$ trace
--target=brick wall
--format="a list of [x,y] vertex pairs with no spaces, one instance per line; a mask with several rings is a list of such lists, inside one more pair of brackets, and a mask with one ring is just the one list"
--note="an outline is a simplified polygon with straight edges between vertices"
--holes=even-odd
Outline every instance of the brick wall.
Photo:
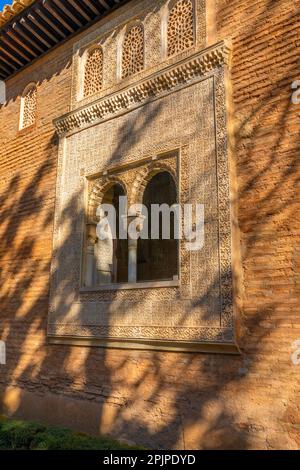
[[[240,356],[232,356],[112,350],[46,345],[46,332],[57,153],[57,143],[51,120],[67,111],[70,103],[72,41],[68,42],[10,80],[8,84],[8,104],[0,110],[0,199],[0,304],[1,308],[0,335],[7,343],[8,365],[0,368],[0,382],[4,412],[12,415],[60,423],[91,432],[105,432],[152,447],[221,448],[300,448],[299,380],[300,368],[291,364],[291,343],[300,338],[299,277],[300,252],[299,247],[299,110],[290,101],[292,80],[299,79],[300,1],[218,0],[216,4],[217,38],[231,38],[233,45],[232,81],[235,142],[233,153],[237,171],[239,222],[241,237],[243,276],[241,327],[239,342],[242,352]],[[18,133],[20,96],[27,82],[38,81],[39,113],[36,128]]]

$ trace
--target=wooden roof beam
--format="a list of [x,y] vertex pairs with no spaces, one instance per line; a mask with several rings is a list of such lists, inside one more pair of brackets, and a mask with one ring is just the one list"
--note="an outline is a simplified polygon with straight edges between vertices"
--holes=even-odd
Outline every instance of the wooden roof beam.
[[20,22],[24,28],[28,31],[47,47],[48,49],[52,47],[51,43],[50,43],[41,36],[29,23],[28,19],[22,18],[20,21]]
[[81,28],[83,25],[83,23],[77,18],[63,5],[62,1],[58,0],[53,0],[53,1],[58,7],[61,10],[68,16],[72,19],[72,21],[76,24],[78,28]]
[[37,13],[39,17],[43,19],[56,33],[60,35],[62,39],[65,39],[66,35],[63,31],[61,27],[60,29],[49,17],[49,16],[44,13],[40,8],[36,8],[35,11],[35,13]]
[[105,0],[99,0],[99,3],[107,10],[111,9],[110,8],[110,7],[106,2]]
[[43,5],[47,11],[51,14],[51,16],[61,22],[61,23],[71,34],[74,33],[75,29],[71,27],[69,23],[66,21],[65,21],[63,17],[59,14],[57,6],[53,4],[53,7],[47,0],[43,0]]
[[11,59],[4,57],[6,56],[2,53],[0,57],[1,61],[5,63],[7,65],[12,69],[15,71],[17,71],[19,67],[17,63],[15,66],[14,60],[13,62]]
[[56,43],[60,42],[59,41],[59,39],[55,36],[38,21],[33,15],[29,14],[28,17],[33,24],[39,29],[43,32]]
[[28,35],[28,32],[24,30],[24,28],[20,26],[21,25],[15,23],[13,26],[13,29],[15,29],[21,37],[22,37],[41,53],[44,53],[45,51],[37,42],[32,40],[31,38],[31,34]]
[[3,35],[1,38],[1,41],[7,45],[7,46],[13,50],[22,57],[26,61],[31,61],[34,56],[33,57],[31,53],[30,56],[32,57],[29,57],[21,46],[17,44],[11,39],[7,35]]
[[93,18],[93,16],[89,16],[78,3],[73,0],[68,0],[68,3],[72,5],[84,19],[88,22],[92,20]]
[[22,67],[26,64],[17,58],[16,55],[14,55],[13,51],[6,47],[5,49],[0,43],[0,51],[2,51],[2,55],[4,53],[5,55],[16,63],[20,66]]
[[6,35],[10,37],[14,42],[18,43],[18,44],[35,58],[39,55],[29,46],[29,45],[24,42],[24,37],[23,39],[19,37],[17,31],[14,31],[10,28],[5,31]]
[[91,11],[97,16],[98,16],[100,12],[99,11],[92,2],[93,1],[87,0],[85,0],[85,2],[88,6]]
[[5,73],[9,75],[10,74],[11,74],[14,69],[10,67],[7,67],[4,63],[4,66],[2,62],[1,64],[1,57],[0,60],[0,69],[4,71]]

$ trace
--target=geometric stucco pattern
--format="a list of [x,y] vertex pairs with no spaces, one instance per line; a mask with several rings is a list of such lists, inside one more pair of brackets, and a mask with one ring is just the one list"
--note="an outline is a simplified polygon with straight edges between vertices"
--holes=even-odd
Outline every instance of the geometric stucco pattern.
[[144,36],[143,27],[140,25],[136,25],[131,27],[127,33],[124,40],[122,54],[122,78],[128,77],[142,70],[144,66]]
[[[206,18],[205,0],[193,0],[192,5],[193,20],[192,29],[188,14],[182,18],[182,25],[172,22],[179,39],[173,35],[173,43],[180,46],[176,54],[168,55],[168,42],[167,38],[168,20],[171,11],[176,4],[176,0],[141,0],[137,2],[132,2],[131,8],[119,15],[113,15],[80,37],[74,48],[72,71],[72,86],[71,109],[78,108],[90,102],[94,102],[96,97],[100,98],[108,95],[120,88],[121,84],[126,85],[133,82],[135,76],[138,80],[148,75],[150,70],[154,71],[178,61],[195,51],[205,48],[207,43]],[[103,53],[103,84],[101,90],[91,96],[84,96],[83,89],[83,66],[85,51],[101,45]],[[129,47],[124,42],[133,27],[142,27],[137,41],[129,41]],[[122,74],[122,64],[124,58],[127,72]],[[193,43],[190,48],[191,38],[191,31],[193,35]],[[126,45],[126,54],[123,52]],[[188,44],[189,47],[182,47]]]
[[33,84],[27,89],[22,99],[23,102],[22,105],[21,128],[23,129],[28,127],[34,124],[36,120],[37,100],[37,89],[36,85]]
[[152,177],[161,172],[166,171],[171,174],[176,185],[178,188],[177,160],[177,156],[164,156],[164,158],[152,160],[142,164],[138,164],[133,168],[126,168],[121,167],[104,174],[90,181],[88,200],[87,218],[89,223],[93,223],[97,222],[97,218],[96,214],[98,206],[102,203],[103,197],[112,184],[118,184],[123,188],[124,192],[127,196],[129,205],[138,204],[142,204],[144,191],[148,182],[150,181]]
[[[48,332],[49,336],[88,338],[117,341],[177,342],[206,343],[229,343],[234,341],[231,251],[231,235],[225,78],[230,52],[228,45],[223,41],[150,75],[137,83],[71,112],[55,121],[60,143],[54,235],[53,281],[51,287],[49,325]],[[180,243],[180,268],[178,285],[152,287],[82,290],[80,282],[81,256],[84,226],[88,219],[95,223],[95,211],[107,186],[115,181],[122,183],[131,203],[139,202],[150,176],[163,169],[169,171],[176,182],[180,203],[204,203],[206,216],[205,233],[205,249],[198,252],[188,252],[184,243]],[[65,221],[68,205],[74,199],[77,205],[76,223],[70,239],[70,227]],[[64,260],[67,256],[70,261],[66,271]]]
[[178,87],[185,86],[203,76],[216,67],[228,64],[230,49],[228,45],[224,40],[217,44],[204,50],[190,57],[181,63],[175,65],[159,72],[138,84],[116,93],[112,95],[96,101],[80,109],[71,112],[54,121],[57,132],[61,136],[80,129],[84,127],[115,115],[119,112],[130,109],[158,96],[171,91]]
[[169,15],[168,24],[167,38],[168,44],[168,56],[175,54],[184,50],[194,45],[194,23],[193,0],[178,0],[175,4],[171,10]]
[[100,47],[98,47],[87,52],[87,55],[85,63],[84,78],[84,96],[90,96],[100,91],[102,87],[103,77],[103,53]]

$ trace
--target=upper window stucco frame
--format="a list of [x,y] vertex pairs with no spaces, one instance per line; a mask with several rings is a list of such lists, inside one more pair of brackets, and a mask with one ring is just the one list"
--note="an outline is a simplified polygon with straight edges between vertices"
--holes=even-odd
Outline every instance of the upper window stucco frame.
[[[89,99],[94,96],[97,96],[102,91],[104,83],[104,73],[105,55],[103,46],[102,42],[97,42],[89,45],[79,51],[79,74],[77,94],[77,101],[80,102],[85,99]],[[99,90],[94,93],[89,94],[85,95],[85,84],[86,72],[87,60],[96,50],[100,50],[102,55],[102,67],[101,86]]]
[[[132,77],[145,70],[145,28],[142,20],[138,19],[134,19],[127,24],[120,34],[118,38],[117,57],[117,83],[127,79]],[[137,27],[141,29],[142,33],[143,41],[143,63],[141,69],[137,71],[126,76],[124,76],[123,70],[123,66],[124,48],[125,42],[128,36],[133,29]]]
[[[38,93],[37,86],[36,82],[30,82],[24,89],[21,98],[20,112],[19,121],[19,131],[21,131],[32,128],[36,124],[37,118],[37,109]],[[28,123],[25,122],[26,103],[26,99],[31,91],[35,90],[35,94],[34,98],[35,100],[34,109],[32,110],[33,116],[32,121]]]
[[193,45],[171,55],[168,54],[168,40],[169,42],[168,34],[168,30],[170,15],[172,11],[181,0],[170,0],[162,7],[161,12],[161,48],[162,60],[166,60],[177,55],[181,53],[189,50],[195,46],[197,42],[197,15],[196,0],[188,0],[191,2],[193,11],[193,34],[194,38],[193,41]]

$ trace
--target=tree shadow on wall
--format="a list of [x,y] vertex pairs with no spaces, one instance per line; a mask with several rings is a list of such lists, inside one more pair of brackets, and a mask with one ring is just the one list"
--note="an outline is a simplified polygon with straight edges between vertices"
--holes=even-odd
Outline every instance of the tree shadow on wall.
[[[244,102],[235,133],[235,156],[240,184],[238,197],[245,293],[240,339],[241,356],[212,355],[122,350],[48,345],[46,338],[50,285],[60,269],[66,269],[70,260],[59,261],[50,276],[54,205],[54,158],[42,164],[24,184],[23,172],[13,176],[1,194],[0,203],[1,249],[0,253],[1,311],[0,334],[7,344],[7,366],[0,369],[0,380],[4,410],[12,416],[23,416],[56,424],[69,424],[80,430],[104,431],[148,447],[159,448],[267,448],[288,446],[292,442],[282,436],[286,431],[291,439],[296,437],[287,426],[281,400],[286,399],[294,408],[291,392],[283,387],[280,398],[266,394],[266,389],[271,390],[276,365],[276,381],[284,383],[291,330],[281,325],[294,318],[289,304],[282,314],[282,298],[298,294],[293,286],[285,293],[280,286],[283,279],[293,275],[293,259],[286,256],[277,272],[277,282],[265,280],[264,251],[280,249],[281,238],[294,238],[290,241],[291,251],[299,238],[293,234],[299,226],[298,202],[294,196],[299,193],[299,171],[297,166],[298,134],[295,123],[295,115],[287,89],[300,68],[295,61],[289,69],[281,70],[252,103]],[[71,234],[78,231],[77,221],[81,214],[80,194],[73,196],[63,211],[61,223],[64,227],[64,239],[60,248],[72,257]],[[134,133],[134,143],[141,141],[151,121],[164,111],[159,101],[154,113],[120,131],[120,146],[114,150],[113,162],[125,151],[130,152],[133,141],[124,144],[124,134]],[[250,39],[263,29],[262,12],[255,24],[249,24],[242,34]],[[276,405],[276,418],[282,421],[281,427],[264,428],[262,420],[273,413]],[[60,295],[58,309],[68,309],[71,298]],[[277,6],[273,2],[268,8],[277,16]],[[233,64],[233,80],[237,79],[237,64]],[[218,280],[214,280],[205,295],[214,289]],[[58,152],[51,142],[49,152]],[[280,339],[280,331],[285,333],[287,340]],[[34,401],[27,398],[30,392],[35,397]],[[233,96],[237,107],[239,94]],[[62,293],[68,286],[58,286]],[[70,273],[70,281],[76,273]]]

